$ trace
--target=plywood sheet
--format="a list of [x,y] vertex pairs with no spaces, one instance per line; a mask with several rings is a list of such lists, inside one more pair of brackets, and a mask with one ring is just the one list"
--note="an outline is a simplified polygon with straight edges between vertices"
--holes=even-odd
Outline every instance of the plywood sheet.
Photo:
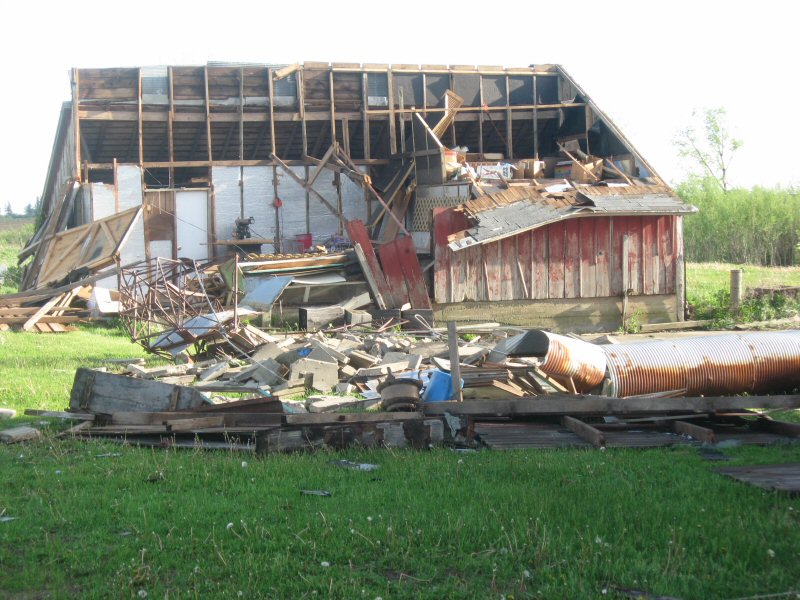
[[114,263],[115,256],[123,250],[137,229],[143,234],[143,229],[140,206],[94,222],[59,233],[52,239],[46,256],[39,271],[37,288],[59,281],[76,269],[99,270]]

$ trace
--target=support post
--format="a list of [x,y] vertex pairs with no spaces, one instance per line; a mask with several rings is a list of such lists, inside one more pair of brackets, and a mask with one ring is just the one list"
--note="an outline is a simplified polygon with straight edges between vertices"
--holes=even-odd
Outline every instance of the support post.
[[730,306],[731,310],[734,315],[739,313],[743,297],[742,276],[742,269],[734,269],[730,271]]
[[452,381],[453,397],[452,399],[459,402],[463,401],[461,385],[460,356],[459,358],[457,327],[455,321],[448,321],[447,325],[448,333],[449,358],[450,362],[450,373]]

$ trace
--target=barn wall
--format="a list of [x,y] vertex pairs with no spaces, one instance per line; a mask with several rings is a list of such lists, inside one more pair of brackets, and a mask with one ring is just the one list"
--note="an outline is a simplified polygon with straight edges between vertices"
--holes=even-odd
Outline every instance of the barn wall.
[[[436,322],[455,321],[460,323],[496,321],[505,324],[528,328],[539,328],[558,332],[587,333],[619,330],[623,325],[622,300],[618,297],[588,299],[568,299],[521,300],[490,302],[467,302],[455,304],[434,304],[434,318]],[[676,295],[630,296],[627,308],[628,325],[632,317],[639,323],[665,323],[674,321],[678,305]]]
[[[468,301],[503,301],[529,299],[564,299],[620,297],[625,289],[630,289],[632,295],[667,295],[676,293],[676,258],[678,217],[666,216],[598,217],[568,219],[497,241],[470,247],[455,253],[447,247],[447,235],[465,229],[466,225],[463,215],[451,210],[438,210],[434,226],[435,251],[434,296],[437,303],[452,303]],[[622,273],[624,240],[627,235],[627,273]]]

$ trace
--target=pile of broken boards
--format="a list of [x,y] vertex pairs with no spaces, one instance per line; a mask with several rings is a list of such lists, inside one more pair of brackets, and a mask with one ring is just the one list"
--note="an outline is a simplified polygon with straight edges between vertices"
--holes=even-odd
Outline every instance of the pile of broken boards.
[[116,293],[106,289],[94,288],[90,285],[72,284],[58,288],[45,288],[0,296],[0,331],[15,329],[26,331],[45,333],[60,333],[73,330],[73,324],[95,318],[103,318],[105,314],[112,315],[118,311],[118,304],[111,296]]
[[[704,396],[674,389],[618,397],[620,387],[639,380],[604,367],[599,352],[612,359],[638,344],[592,344],[543,332],[518,333],[497,327],[491,334],[472,334],[470,342],[432,330],[424,337],[391,332],[272,335],[246,359],[226,357],[146,369],[134,361],[120,360],[124,375],[89,369],[77,370],[68,412],[28,411],[37,416],[54,416],[81,421],[66,434],[110,438],[138,445],[221,448],[268,452],[355,446],[425,448],[439,444],[496,448],[654,446],[680,444],[771,443],[800,437],[800,426],[774,420],[751,409],[800,409],[800,395]],[[763,337],[762,348],[793,340],[796,335]],[[587,390],[587,382],[609,375],[617,382],[617,392],[605,382]],[[794,381],[798,370],[790,368],[799,357],[787,356],[784,372]],[[458,356],[457,366],[447,358]],[[748,344],[745,334],[735,334]]]

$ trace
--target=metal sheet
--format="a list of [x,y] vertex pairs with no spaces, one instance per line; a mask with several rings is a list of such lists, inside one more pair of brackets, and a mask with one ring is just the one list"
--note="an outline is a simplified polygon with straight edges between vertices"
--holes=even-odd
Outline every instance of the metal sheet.
[[610,395],[625,397],[673,389],[686,389],[688,396],[774,391],[800,385],[800,331],[784,331],[715,335],[684,339],[621,344],[602,346],[608,360],[608,373],[611,383]]
[[208,235],[207,231],[208,223],[208,192],[204,190],[178,190],[176,194],[175,202],[176,206],[176,230],[177,252],[179,257],[197,260],[205,260],[209,257]]
[[141,169],[135,165],[119,165],[117,171],[119,207],[119,212],[141,205],[143,200],[143,189]]
[[[279,212],[281,237],[282,241],[294,241],[296,235],[307,233],[308,229],[306,217],[306,191],[288,175],[278,170],[278,187],[277,192],[282,204]],[[305,167],[289,167],[301,178],[305,178]],[[282,244],[281,249],[284,252],[293,250],[290,244]]]
[[278,276],[269,278],[259,277],[245,277],[244,282],[246,293],[240,303],[240,305],[263,311],[269,311],[274,303],[284,290],[292,281],[294,277],[288,276]]

